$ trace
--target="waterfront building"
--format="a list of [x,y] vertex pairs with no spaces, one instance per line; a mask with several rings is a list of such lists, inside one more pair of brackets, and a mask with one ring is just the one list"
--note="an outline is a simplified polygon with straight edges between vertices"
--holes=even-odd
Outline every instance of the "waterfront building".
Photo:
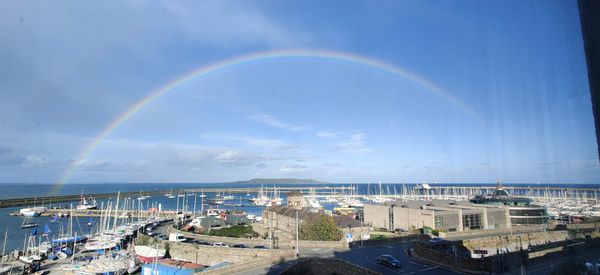
[[510,227],[510,221],[508,218],[508,209],[504,207],[491,205],[480,205],[474,204],[464,201],[442,200],[434,200],[430,201],[400,201],[383,204],[368,204],[364,206],[364,223],[370,225],[374,228],[383,228],[390,231],[398,230],[407,231],[415,229],[428,227],[432,229],[451,232],[481,229],[493,229]]
[[525,197],[515,197],[510,195],[503,187],[501,183],[498,183],[495,190],[492,194],[475,196],[471,201],[472,203],[480,205],[487,205],[504,206],[508,209],[511,225],[540,225],[547,224],[548,220],[548,216],[546,207],[533,204],[533,200]]

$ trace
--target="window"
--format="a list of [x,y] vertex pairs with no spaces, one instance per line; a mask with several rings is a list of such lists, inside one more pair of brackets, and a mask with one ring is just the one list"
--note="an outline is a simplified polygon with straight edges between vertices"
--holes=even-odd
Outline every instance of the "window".
[[463,227],[465,230],[472,229],[480,229],[481,227],[481,215],[479,214],[469,214],[467,215],[463,215]]
[[444,222],[443,217],[435,217],[435,221],[434,225],[436,229],[439,228],[445,227],[444,226]]

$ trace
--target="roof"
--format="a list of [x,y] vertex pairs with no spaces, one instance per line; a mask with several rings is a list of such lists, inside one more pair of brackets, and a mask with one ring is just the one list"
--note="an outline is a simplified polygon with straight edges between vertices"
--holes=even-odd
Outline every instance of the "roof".
[[290,192],[286,193],[287,197],[294,196],[299,197],[303,197],[303,193],[295,191]]
[[477,196],[470,200],[472,202],[476,204],[498,204],[513,205],[511,204],[526,205],[532,203],[532,199],[521,197],[504,196],[494,197]]
[[516,205],[530,205],[533,201],[532,199],[523,197],[513,197],[506,191],[504,189],[501,182],[498,182],[494,191],[491,195],[479,195],[474,197],[471,202],[478,204],[493,204]]

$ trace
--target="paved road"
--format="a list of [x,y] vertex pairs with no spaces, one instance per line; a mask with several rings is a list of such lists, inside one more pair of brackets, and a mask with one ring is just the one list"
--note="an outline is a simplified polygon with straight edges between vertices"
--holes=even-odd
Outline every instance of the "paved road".
[[[385,274],[460,274],[454,271],[448,270],[441,267],[421,263],[414,261],[406,255],[406,250],[412,248],[412,242],[403,242],[398,244],[374,246],[355,248],[345,252],[336,252],[335,257],[367,268]],[[391,268],[377,264],[377,258],[383,254],[388,254],[393,256],[402,263],[402,267],[398,269]]]
[[[363,267],[385,274],[421,274],[425,275],[432,274],[462,274],[439,267],[413,261],[409,259],[405,251],[413,246],[411,242],[404,242],[399,244],[362,247],[344,251],[336,251],[332,249],[304,249],[300,251],[301,257],[321,257],[326,258],[333,257],[344,260]],[[252,269],[237,273],[234,275],[278,274],[296,261],[291,261],[272,266],[265,266]],[[402,268],[397,269],[391,268],[377,264],[377,258],[383,254],[390,254],[402,262]]]
[[[572,261],[591,262],[596,262],[600,257],[600,249],[588,250],[579,251],[568,256],[548,257],[544,261],[538,262],[534,264],[529,264],[524,270],[529,274],[538,275],[551,273],[552,270],[558,268],[562,264],[566,262]],[[513,271],[512,274],[517,274],[518,271]]]
[[[461,274],[441,267],[425,264],[413,261],[406,255],[406,250],[412,247],[412,241],[407,241],[396,244],[392,244],[360,247],[344,251],[337,251],[333,249],[321,249],[314,248],[300,249],[300,257],[306,257],[338,258],[384,274]],[[295,260],[273,265],[267,265],[236,273],[234,275],[278,274],[286,268],[295,263]],[[401,269],[394,269],[377,264],[377,258],[385,253],[393,256],[402,263]],[[157,231],[167,235],[167,226],[158,226]]]

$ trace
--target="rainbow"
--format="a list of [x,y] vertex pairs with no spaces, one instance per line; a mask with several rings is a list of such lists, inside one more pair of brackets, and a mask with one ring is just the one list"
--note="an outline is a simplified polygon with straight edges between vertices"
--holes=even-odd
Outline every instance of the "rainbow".
[[155,89],[136,102],[112,121],[94,138],[83,148],[66,168],[52,188],[51,194],[56,194],[67,180],[78,168],[92,151],[117,128],[145,107],[167,93],[180,87],[193,80],[203,79],[222,72],[244,66],[271,61],[283,61],[291,59],[311,59],[337,62],[356,65],[384,72],[416,83],[450,103],[475,119],[480,120],[476,113],[454,96],[431,81],[411,71],[371,58],[350,53],[321,50],[284,50],[282,51],[275,51],[259,52],[227,59],[194,69]]

